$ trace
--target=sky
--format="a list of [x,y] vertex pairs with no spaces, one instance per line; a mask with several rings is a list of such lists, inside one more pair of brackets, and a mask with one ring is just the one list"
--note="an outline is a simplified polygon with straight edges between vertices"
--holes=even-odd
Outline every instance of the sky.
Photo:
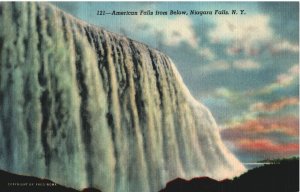
[[[144,43],[169,55],[181,74],[185,83],[195,98],[207,106],[211,111],[219,126],[221,135],[225,144],[242,162],[247,163],[267,159],[287,157],[298,155],[299,151],[299,2],[293,2],[66,2],[62,3],[51,2],[55,5],[68,12],[76,17],[89,23],[126,36],[130,38]],[[177,10],[190,12],[191,10],[202,11],[203,15],[141,15],[135,16],[97,15],[97,10],[106,12],[119,11],[142,11],[164,11]],[[237,10],[239,14],[215,14],[215,10],[231,12],[233,10]],[[244,14],[240,14],[240,10],[244,10]],[[212,14],[204,14],[211,10]]]

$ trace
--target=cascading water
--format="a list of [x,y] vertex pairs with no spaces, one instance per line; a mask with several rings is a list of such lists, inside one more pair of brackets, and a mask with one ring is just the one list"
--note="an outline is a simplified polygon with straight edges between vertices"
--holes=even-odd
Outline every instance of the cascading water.
[[237,160],[225,147],[221,141],[215,121],[208,110],[202,105],[193,99],[172,62],[166,55],[143,44],[84,23],[48,4],[40,3],[2,3],[0,5],[0,152],[0,168],[11,172],[48,178],[61,184],[80,189],[89,186],[98,188],[106,192],[150,192],[157,191],[165,186],[166,182],[177,177],[189,178],[199,176],[210,176],[216,178],[231,177],[244,171],[244,167]]

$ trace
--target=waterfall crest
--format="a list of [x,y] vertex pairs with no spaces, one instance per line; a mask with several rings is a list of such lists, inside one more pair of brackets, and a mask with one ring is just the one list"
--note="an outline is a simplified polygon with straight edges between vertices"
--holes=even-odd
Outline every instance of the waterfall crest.
[[166,182],[177,177],[190,178],[198,176],[208,176],[221,179],[239,174],[245,169],[240,162],[228,151],[222,142],[215,122],[208,109],[194,99],[184,84],[177,70],[169,57],[143,44],[85,23],[76,19],[51,5],[43,3],[2,3],[0,5],[0,153],[0,168],[11,172],[47,178],[64,185],[80,189],[87,187],[96,187],[105,192],[149,192],[157,191],[165,186]]

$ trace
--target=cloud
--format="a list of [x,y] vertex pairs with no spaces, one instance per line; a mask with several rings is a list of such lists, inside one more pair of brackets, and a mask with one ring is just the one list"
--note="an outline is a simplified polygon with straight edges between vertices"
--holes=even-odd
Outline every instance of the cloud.
[[266,13],[272,18],[272,26],[274,29],[275,33],[281,36],[283,36],[292,41],[294,41],[298,42],[299,40],[299,3],[297,2],[283,2],[285,1],[279,2],[261,2],[258,4],[258,8],[259,8],[261,12]]
[[[249,120],[264,116],[281,116],[286,114],[297,113],[297,106],[299,105],[298,92],[298,86],[299,66],[296,64],[294,64],[283,73],[279,74],[271,83],[265,85],[259,86],[256,88],[241,90],[222,85],[216,88],[210,93],[210,97],[216,99],[224,101],[230,110],[235,112],[235,114],[227,115],[231,113],[227,112],[222,114],[218,109],[214,111],[217,115],[224,117],[223,124],[229,124],[243,122],[246,120]],[[211,72],[215,71],[229,70],[233,68],[229,62],[223,61],[224,62],[219,61],[219,62],[205,67],[205,70]],[[288,80],[283,80],[282,77],[283,75],[290,79]],[[209,103],[208,107],[209,106],[214,106],[214,104]],[[223,108],[224,106],[218,106]],[[242,81],[239,83],[243,83]]]
[[274,101],[276,102],[268,103],[258,102],[251,105],[250,108],[251,111],[270,112],[273,112],[278,111],[288,106],[297,106],[299,103],[299,98],[295,97],[288,97],[290,98],[285,98],[280,100]]
[[245,71],[248,70],[256,70],[260,68],[260,65],[256,62],[250,59],[240,59],[242,60],[238,60],[231,62],[230,62],[223,60],[217,60],[209,63],[204,66],[201,66],[200,71],[201,69],[202,73],[210,73],[218,71],[223,71],[231,69],[236,69]]
[[236,94],[237,93],[224,87],[219,87],[221,88],[217,88],[215,91],[216,96],[226,98],[231,98],[235,96]]
[[133,18],[133,22],[135,22],[136,28],[144,31],[145,34],[149,34],[155,37],[155,36],[159,35],[163,37],[160,39],[164,42],[163,43],[169,46],[177,46],[181,43],[186,43],[192,47],[194,48],[198,48],[198,42],[199,40],[194,31],[192,22],[190,18],[186,16],[179,16],[170,18],[168,17],[158,17],[152,16],[151,19],[142,19],[134,17]]
[[298,64],[294,64],[289,70],[288,72],[293,75],[298,75],[299,73],[299,65]]
[[156,44],[162,44],[173,47],[178,46],[182,43],[185,43],[190,46],[194,50],[196,54],[202,58],[209,60],[214,60],[216,56],[213,50],[208,47],[198,45],[200,44],[200,38],[195,31],[193,24],[193,22],[190,17],[185,16],[167,17],[152,16],[148,19],[142,19],[139,17],[132,17],[132,22],[137,30],[142,31],[141,34],[149,36],[159,42]]
[[271,155],[276,157],[277,156],[284,156],[297,155],[299,150],[299,144],[297,143],[286,143],[288,144],[277,143],[271,140],[267,139],[241,139],[243,140],[239,140],[236,144],[236,147],[240,150],[252,153],[259,153]]
[[299,66],[297,65],[295,65],[291,67],[288,71],[289,72],[279,74],[277,77],[277,83],[283,85],[289,85],[298,77],[299,73],[298,74],[299,70]]
[[270,49],[271,53],[275,54],[279,52],[286,51],[288,52],[299,53],[299,45],[297,44],[293,44],[286,40],[282,40],[282,41],[274,43],[275,44],[271,45],[271,48]]
[[210,63],[204,66],[200,66],[202,67],[199,69],[202,73],[207,74],[218,71],[221,71],[228,70],[231,66],[229,62],[222,60],[218,60],[216,61],[210,62]]
[[258,14],[240,17],[238,19],[234,16],[218,17],[215,21],[215,27],[209,31],[209,37],[211,42],[216,43],[223,43],[227,44],[225,51],[229,56],[233,56],[242,53],[252,56],[257,55],[261,53],[265,50],[267,50],[271,53],[274,54],[286,51],[286,52],[299,53],[299,47],[298,43],[292,43],[285,39],[275,34],[271,26],[271,22],[270,16],[262,14]]
[[299,145],[298,142],[299,131],[298,129],[299,121],[299,117],[289,116],[277,118],[275,117],[261,118],[243,121],[229,127],[225,128],[221,130],[221,134],[224,141],[231,143],[236,147],[238,151],[246,152],[250,155],[261,155],[268,154],[268,156],[275,157],[279,155],[281,156],[294,155],[298,154]]
[[277,76],[277,83],[284,85],[287,85],[291,84],[291,83],[294,79],[294,77],[292,76],[287,75],[289,74],[281,74]]
[[233,62],[233,67],[238,68],[236,69],[247,70],[259,69],[260,67],[260,66],[257,62],[253,61],[250,59],[241,59],[243,60],[238,60]]
[[223,135],[225,139],[234,140],[238,140],[242,138],[255,138],[263,136],[266,136],[266,134],[274,133],[278,133],[282,134],[286,136],[290,136],[297,137],[299,133],[298,127],[299,119],[295,117],[289,116],[285,116],[287,117],[278,117],[261,118],[243,121],[229,127],[230,128],[223,129],[222,134]]
[[271,27],[269,26],[269,22],[270,18],[266,15],[257,14],[259,15],[244,16],[238,18],[235,16],[218,17],[216,20],[216,27],[211,31],[210,31],[209,35],[212,41],[220,40],[229,41],[234,40],[238,41],[243,40],[250,41],[255,43],[262,40],[270,39],[273,34]]
[[210,49],[206,47],[207,48],[202,48],[199,50],[199,54],[205,58],[209,60],[212,60],[216,58],[214,57],[216,57],[214,52]]
[[254,94],[262,96],[262,95],[266,95],[270,94],[275,91],[278,90],[283,89],[287,89],[285,88],[292,85],[294,86],[296,82],[298,87],[299,68],[299,66],[298,64],[294,64],[287,72],[283,73],[277,75],[276,79],[273,83],[269,84],[258,90],[254,91]]
[[272,29],[270,25],[270,17],[266,15],[260,14],[256,14],[258,15],[245,16],[237,18],[236,16],[217,17],[215,21],[215,26],[209,33],[209,37],[211,42],[218,43],[224,43],[229,44],[226,51],[228,55],[234,55],[239,53],[244,52],[250,55],[257,54],[260,48],[260,45],[271,40],[274,34]]

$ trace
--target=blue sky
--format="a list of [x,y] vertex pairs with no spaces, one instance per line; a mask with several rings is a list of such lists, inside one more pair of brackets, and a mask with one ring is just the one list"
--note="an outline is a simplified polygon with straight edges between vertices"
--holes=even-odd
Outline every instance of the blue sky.
[[[224,142],[238,157],[242,162],[251,162],[267,158],[285,157],[298,154],[299,146],[299,56],[299,2],[166,2],[69,2],[61,3],[51,2],[78,18],[116,33],[122,34],[134,39],[145,43],[168,54],[174,62],[194,97],[210,108],[219,125]],[[142,10],[159,11],[181,10],[190,12],[190,10],[213,11],[213,15],[137,16],[114,16],[108,15],[102,16],[96,15],[98,9],[108,12],[114,11],[138,11]],[[245,10],[246,14],[242,15],[214,15],[215,10]]]

